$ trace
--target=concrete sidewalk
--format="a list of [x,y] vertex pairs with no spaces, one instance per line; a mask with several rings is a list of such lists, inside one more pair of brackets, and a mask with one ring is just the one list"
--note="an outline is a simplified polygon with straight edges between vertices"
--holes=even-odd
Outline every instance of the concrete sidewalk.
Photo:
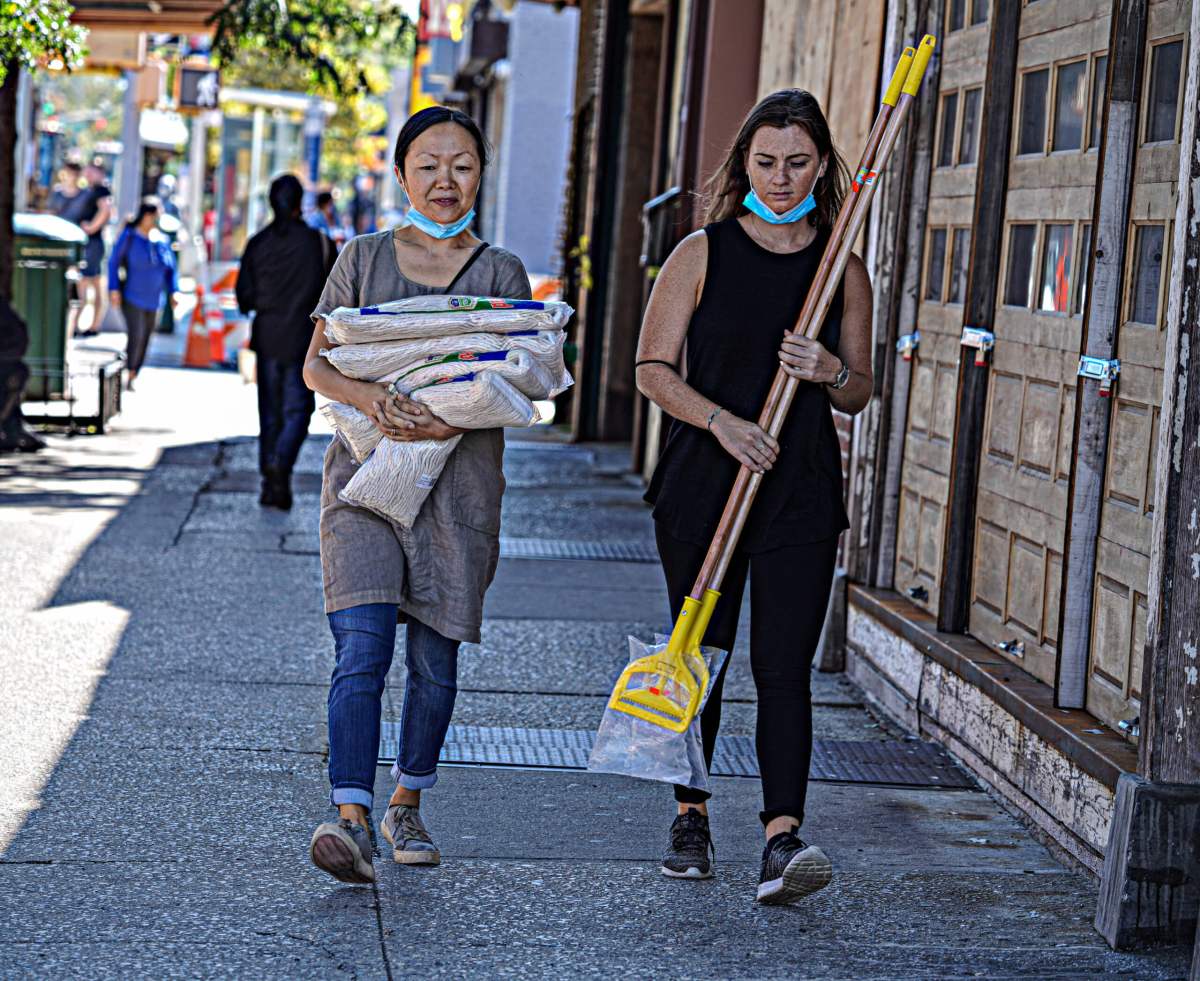
[[[669,788],[577,770],[447,765],[424,810],[445,855],[437,870],[403,868],[380,856],[375,888],[340,886],[308,865],[311,828],[328,815],[323,714],[333,650],[321,606],[316,527],[322,436],[304,446],[292,513],[264,512],[256,506],[254,391],[233,374],[150,367],[109,436],[52,440],[52,450],[34,458],[0,458],[0,977],[438,977],[1185,978],[1187,954],[1113,955],[1091,928],[1096,888],[1087,878],[1063,868],[982,791],[815,782],[805,835],[827,849],[836,866],[833,886],[795,908],[760,908],[753,903],[761,842],[757,780],[719,777],[714,813],[718,877],[702,884],[667,880],[656,871],[672,812]],[[661,574],[652,562],[504,558],[489,599],[483,642],[463,649],[456,725],[593,730],[631,633],[646,636],[667,626]],[[524,540],[648,544],[651,524],[619,447],[561,447],[516,437],[506,456],[505,536]],[[817,737],[868,742],[900,738],[869,715],[844,679],[815,674]],[[723,734],[753,734],[753,693],[743,640],[731,665]],[[397,719],[403,672],[396,657],[384,718]],[[390,793],[386,769],[379,768],[378,797]]]

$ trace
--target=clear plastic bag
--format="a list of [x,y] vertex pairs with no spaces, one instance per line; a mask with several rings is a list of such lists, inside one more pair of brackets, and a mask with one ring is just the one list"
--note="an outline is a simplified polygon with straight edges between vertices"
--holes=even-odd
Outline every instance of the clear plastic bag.
[[433,294],[359,308],[339,307],[326,318],[325,335],[334,344],[347,344],[456,335],[480,331],[499,333],[527,330],[550,331],[564,329],[574,311],[568,304],[558,301],[516,300],[489,297]]
[[[707,668],[707,683],[694,718],[685,731],[678,732],[606,705],[588,763],[588,771],[611,773],[681,785],[704,791],[709,790],[710,780],[705,762],[701,734],[700,716],[728,654],[716,648],[700,647],[698,654]],[[656,634],[653,645],[629,636],[629,663],[660,653],[666,649],[669,637]]]

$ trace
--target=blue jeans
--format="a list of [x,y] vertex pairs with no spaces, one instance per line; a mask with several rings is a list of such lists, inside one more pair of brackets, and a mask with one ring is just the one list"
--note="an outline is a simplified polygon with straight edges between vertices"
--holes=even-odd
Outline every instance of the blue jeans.
[[309,422],[315,407],[315,397],[302,378],[302,363],[260,356],[256,359],[256,374],[260,428],[259,450],[260,471],[265,475],[270,467],[285,475],[290,475],[302,445],[308,433]]
[[[336,660],[328,699],[329,771],[332,804],[358,804],[371,809],[380,736],[381,698],[393,657],[397,622],[397,607],[393,604],[377,603],[354,606],[327,615],[335,640]],[[401,787],[417,790],[432,787],[437,781],[437,763],[451,717],[457,692],[457,659],[460,642],[445,637],[428,626],[410,617],[406,629],[406,657],[407,677],[401,718],[398,756],[391,772]]]

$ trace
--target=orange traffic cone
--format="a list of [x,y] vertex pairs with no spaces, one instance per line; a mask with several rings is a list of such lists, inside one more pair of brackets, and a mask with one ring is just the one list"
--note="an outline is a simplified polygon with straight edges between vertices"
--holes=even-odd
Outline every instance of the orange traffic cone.
[[204,292],[202,286],[196,285],[196,302],[191,314],[184,357],[182,362],[184,366],[206,368],[211,366],[211,349],[207,333],[207,328],[204,317]]
[[209,355],[212,362],[219,365],[224,363],[225,357],[224,337],[226,333],[224,315],[219,304],[215,298],[209,304],[204,315],[209,345]]

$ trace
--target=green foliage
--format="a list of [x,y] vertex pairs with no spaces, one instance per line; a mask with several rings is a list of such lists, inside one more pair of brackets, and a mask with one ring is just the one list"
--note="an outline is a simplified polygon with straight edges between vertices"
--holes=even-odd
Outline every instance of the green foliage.
[[213,51],[222,66],[232,65],[249,50],[263,53],[277,68],[298,68],[306,75],[307,88],[338,94],[371,91],[371,79],[362,57],[369,52],[392,52],[397,57],[411,49],[412,23],[393,0],[242,0],[230,0],[210,19],[215,29]]
[[0,0],[0,85],[4,82],[8,68],[13,64],[26,69],[36,69],[43,61],[60,63],[59,67],[68,68],[77,66],[82,60],[86,31],[70,22],[73,7],[65,0]]

